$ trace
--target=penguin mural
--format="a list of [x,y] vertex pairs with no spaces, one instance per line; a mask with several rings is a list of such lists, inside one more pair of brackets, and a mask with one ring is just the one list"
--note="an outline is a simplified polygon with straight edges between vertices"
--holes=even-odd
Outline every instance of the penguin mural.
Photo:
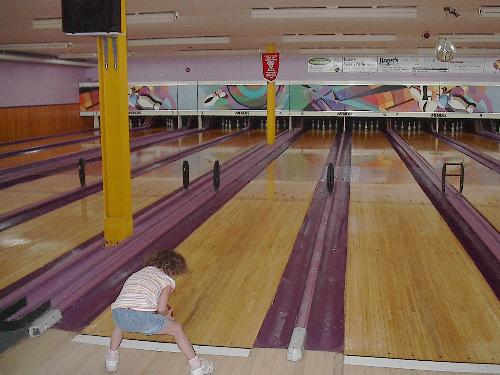
[[129,88],[129,105],[133,108],[140,110],[160,110],[162,103],[161,99],[151,93],[149,87],[145,86],[138,88],[133,86]]
[[427,86],[410,86],[409,89],[411,95],[413,99],[417,101],[420,109],[424,112],[430,113],[431,112],[435,112],[438,106],[438,97],[436,93],[435,97],[433,101],[433,93],[431,89]]
[[450,90],[444,87],[442,88],[442,92],[438,100],[439,107],[444,109],[449,112],[464,112],[473,113],[476,108],[476,104],[472,102],[465,98],[465,92],[462,87],[457,86]]
[[221,89],[218,90],[210,94],[205,98],[204,102],[204,106],[207,107],[212,107],[219,99],[223,99],[227,98],[227,93]]

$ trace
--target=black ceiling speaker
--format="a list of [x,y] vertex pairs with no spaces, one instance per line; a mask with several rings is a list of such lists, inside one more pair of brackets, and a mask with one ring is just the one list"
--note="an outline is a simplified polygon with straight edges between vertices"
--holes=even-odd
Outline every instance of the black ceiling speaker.
[[91,35],[105,35],[121,33],[121,0],[62,0],[62,27],[64,32],[68,34]]

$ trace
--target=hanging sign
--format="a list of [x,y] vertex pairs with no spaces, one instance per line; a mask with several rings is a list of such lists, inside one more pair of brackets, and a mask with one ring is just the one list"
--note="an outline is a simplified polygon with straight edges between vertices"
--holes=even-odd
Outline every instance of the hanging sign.
[[271,82],[277,78],[279,67],[279,53],[262,53],[262,59],[263,75],[265,79]]

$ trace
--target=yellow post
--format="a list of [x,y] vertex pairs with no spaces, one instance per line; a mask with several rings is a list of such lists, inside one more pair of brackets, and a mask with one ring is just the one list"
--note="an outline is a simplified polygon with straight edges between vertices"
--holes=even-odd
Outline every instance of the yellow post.
[[[267,82],[267,132],[266,130],[267,142],[269,144],[275,144],[276,125],[275,106],[276,89],[276,85],[274,81],[272,82]],[[276,52],[276,46],[273,44],[269,44],[266,48],[266,53],[272,53]]]
[[100,102],[101,127],[102,167],[105,213],[104,222],[104,234],[106,246],[115,246],[122,240],[130,236],[133,232],[132,206],[131,199],[130,148],[128,118],[128,88],[127,63],[126,12],[126,0],[121,0],[121,23],[122,33],[116,37],[115,43],[110,37],[98,37],[98,63],[100,88],[99,92]]

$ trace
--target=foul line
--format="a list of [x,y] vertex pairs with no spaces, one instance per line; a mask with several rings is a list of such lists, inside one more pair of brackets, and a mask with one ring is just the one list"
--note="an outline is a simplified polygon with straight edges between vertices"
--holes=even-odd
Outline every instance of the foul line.
[[418,360],[414,360],[396,359],[358,356],[352,356],[344,355],[344,365],[351,365],[375,367],[395,368],[413,370],[423,370],[445,372],[463,372],[486,373],[500,374],[500,365],[494,364],[459,363],[451,362],[441,362]]
[[[128,348],[132,349],[156,351],[169,352],[180,352],[176,344],[135,340],[123,339],[120,346],[123,348]],[[211,355],[235,357],[248,357],[250,354],[250,349],[225,347],[193,345],[194,350],[199,354],[206,355]],[[110,337],[104,337],[88,335],[76,335],[71,341],[73,342],[97,345],[109,346],[110,341]]]

